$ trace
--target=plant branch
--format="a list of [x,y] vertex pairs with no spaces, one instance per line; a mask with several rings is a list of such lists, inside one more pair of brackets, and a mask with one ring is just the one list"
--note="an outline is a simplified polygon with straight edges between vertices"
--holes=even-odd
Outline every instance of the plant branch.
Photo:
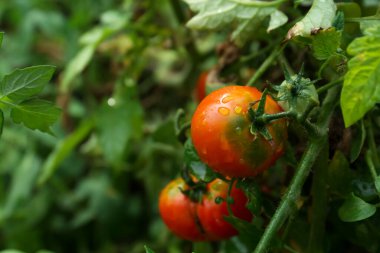
[[285,47],[286,45],[286,43],[283,44],[275,48],[271,54],[266,59],[257,70],[255,73],[248,82],[247,85],[248,86],[254,86],[254,85],[258,80],[270,66],[275,60]]
[[330,88],[335,86],[336,85],[341,84],[342,80],[345,78],[341,77],[337,79],[332,81],[321,87],[317,89],[317,93],[319,94],[324,92],[330,89]]
[[363,21],[380,20],[380,15],[376,14],[376,15],[364,17],[356,18],[347,18],[346,17],[345,22],[361,22]]
[[299,197],[304,183],[309,174],[310,170],[318,156],[326,141],[327,131],[327,127],[334,108],[337,102],[338,90],[335,88],[329,90],[321,109],[322,112],[319,118],[317,125],[318,128],[322,129],[320,136],[310,136],[310,141],[303,155],[290,185],[279,206],[267,227],[256,248],[253,253],[262,253],[267,252],[269,246],[273,238],[286,220],[291,214],[293,212],[293,208],[292,208]]

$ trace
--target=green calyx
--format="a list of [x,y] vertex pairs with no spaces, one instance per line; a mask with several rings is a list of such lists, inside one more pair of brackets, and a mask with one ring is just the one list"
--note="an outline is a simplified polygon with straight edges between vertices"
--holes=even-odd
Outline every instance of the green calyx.
[[256,102],[251,104],[250,108],[248,110],[248,114],[250,119],[252,123],[250,128],[250,132],[254,135],[259,134],[263,136],[266,140],[271,140],[273,139],[266,126],[267,122],[263,116],[265,116],[266,115],[264,111],[266,100],[267,90],[265,89],[262,94],[261,98],[259,101],[258,107],[256,110],[252,107],[256,104]]
[[303,66],[298,74],[290,76],[289,72],[285,69],[284,71],[285,79],[279,86],[275,86],[274,89],[278,91],[278,95],[277,98],[278,102],[283,109],[287,111],[293,111],[299,114],[303,114],[308,107],[313,106],[313,107],[319,105],[318,94],[314,85],[315,81],[303,77]]
[[188,197],[191,201],[199,203],[203,200],[202,199],[203,195],[205,194],[207,189],[206,187],[206,183],[202,181],[196,182],[192,179],[192,178],[187,167],[185,166],[181,172],[181,176],[182,178],[185,182],[188,187],[186,188],[188,189],[180,189],[181,192]]

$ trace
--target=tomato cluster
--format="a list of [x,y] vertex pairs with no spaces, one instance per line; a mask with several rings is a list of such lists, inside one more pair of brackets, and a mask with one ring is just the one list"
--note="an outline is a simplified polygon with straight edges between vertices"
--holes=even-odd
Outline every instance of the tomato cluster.
[[[199,104],[193,116],[191,124],[191,135],[194,146],[198,153],[202,161],[206,163],[209,167],[225,176],[236,177],[246,177],[255,176],[267,169],[272,165],[283,152],[284,148],[284,144],[287,137],[287,122],[283,119],[272,122],[266,126],[273,139],[268,140],[263,136],[259,134],[252,134],[250,130],[252,122],[248,114],[248,110],[252,107],[256,108],[261,97],[262,93],[255,88],[244,86],[227,86],[211,93]],[[267,96],[264,110],[266,114],[273,114],[282,112],[281,108],[271,97]]]
[[[253,117],[259,111],[267,115],[282,112],[281,107],[268,95],[264,100],[262,93],[255,88],[244,86],[228,86],[212,92],[202,99],[193,116],[191,124],[191,138],[200,159],[212,169],[227,178],[236,177],[250,177],[255,176],[270,167],[284,151],[284,144],[287,137],[287,123],[285,118],[267,122],[260,127],[265,129],[267,136],[252,130],[257,118]],[[226,239],[238,233],[225,219],[230,210],[234,216],[247,221],[252,220],[252,215],[246,206],[248,201],[242,190],[233,185],[228,195],[229,184],[219,178],[206,185],[202,196],[197,202],[184,193],[193,190],[181,178],[173,181],[167,185],[161,193],[159,201],[159,209],[163,220],[172,232],[182,238],[193,241],[209,241]],[[200,77],[197,89],[204,92],[205,74]],[[216,203],[216,199],[226,199],[230,197],[234,200],[231,205],[226,202]],[[198,100],[205,95],[199,91]]]
[[[188,196],[183,193],[188,187],[182,178],[178,178],[169,183],[163,190],[160,195],[159,202],[159,209],[162,219],[171,231],[178,236],[184,239],[194,241],[210,241],[227,239],[237,234],[237,231],[223,218],[229,215],[226,201],[220,203],[216,203],[215,199],[220,198],[226,200],[228,196],[228,184],[221,179],[217,179],[208,184],[204,194],[199,202],[192,201]],[[242,191],[234,186],[231,190],[230,197],[234,202],[229,205],[234,216],[249,221],[253,218],[249,210],[245,207],[248,200]]]

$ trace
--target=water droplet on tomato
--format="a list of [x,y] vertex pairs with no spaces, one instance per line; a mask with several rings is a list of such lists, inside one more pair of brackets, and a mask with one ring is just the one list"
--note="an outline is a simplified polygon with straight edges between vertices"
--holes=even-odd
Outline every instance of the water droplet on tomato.
[[233,96],[228,95],[222,98],[222,103],[227,103],[231,101],[232,99],[233,101]]
[[224,107],[220,107],[219,106],[218,111],[221,115],[225,116],[229,115],[230,111],[228,108]]
[[235,128],[236,131],[239,135],[242,131],[242,128],[238,126],[238,127]]
[[207,153],[207,149],[202,149],[202,154],[206,155]]
[[240,106],[235,106],[234,110],[236,114],[241,114],[242,111],[242,107]]

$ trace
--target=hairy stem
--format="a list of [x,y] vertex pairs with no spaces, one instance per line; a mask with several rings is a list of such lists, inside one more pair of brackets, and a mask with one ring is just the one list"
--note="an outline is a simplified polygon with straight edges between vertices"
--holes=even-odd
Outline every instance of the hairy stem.
[[328,90],[332,87],[336,85],[341,84],[341,82],[342,82],[344,78],[343,77],[339,77],[341,78],[332,81],[321,87],[317,89],[317,93],[319,94],[324,92]]
[[318,156],[322,148],[326,144],[327,128],[328,124],[337,100],[338,89],[334,88],[329,90],[322,106],[322,112],[319,118],[317,125],[318,128],[322,129],[321,134],[314,136],[310,136],[310,141],[300,161],[296,172],[288,189],[281,202],[254,251],[254,253],[262,253],[267,251],[272,240],[287,218],[292,214],[294,205],[300,194],[305,181],[309,174],[310,170]]

